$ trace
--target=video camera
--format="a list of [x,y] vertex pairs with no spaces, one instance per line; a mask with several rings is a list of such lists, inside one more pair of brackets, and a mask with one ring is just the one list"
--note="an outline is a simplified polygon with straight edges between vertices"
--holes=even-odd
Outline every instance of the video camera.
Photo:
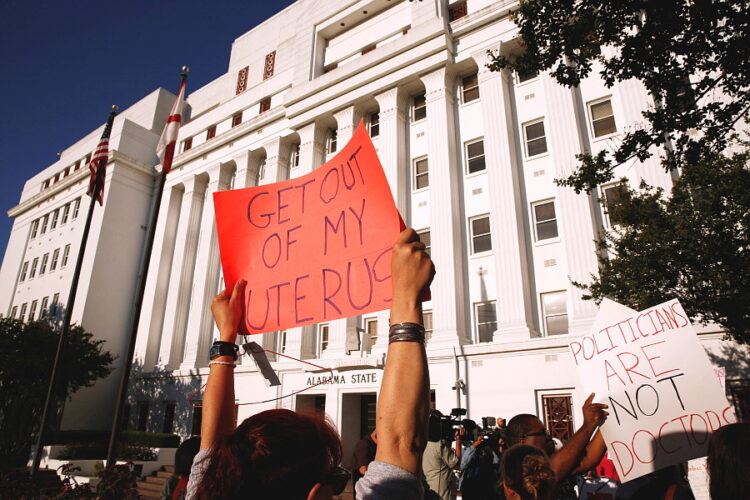
[[462,421],[461,417],[465,416],[467,412],[466,409],[458,408],[454,408],[449,415],[444,415],[437,413],[430,414],[429,423],[428,439],[434,442],[443,440],[449,442],[453,440],[456,432],[462,425]]

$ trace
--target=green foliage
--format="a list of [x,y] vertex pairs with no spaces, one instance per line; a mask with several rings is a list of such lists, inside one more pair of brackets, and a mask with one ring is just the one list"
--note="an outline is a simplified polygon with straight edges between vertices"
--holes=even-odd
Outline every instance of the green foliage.
[[139,498],[136,488],[136,483],[138,479],[138,475],[132,463],[109,466],[100,474],[101,481],[97,486],[97,499],[102,500],[136,500]]
[[606,296],[639,310],[658,304],[670,297],[678,297],[685,309],[705,323],[711,321],[721,325],[732,338],[741,343],[750,343],[750,207],[750,171],[747,167],[750,154],[744,153],[728,157],[716,153],[686,169],[673,188],[671,198],[664,198],[662,190],[644,187],[637,192],[630,190],[626,191],[620,204],[614,206],[610,215],[621,222],[619,228],[607,232],[600,242],[600,276],[593,276],[590,284],[575,283],[598,302]]
[[[0,467],[25,465],[36,432],[40,421],[58,341],[58,333],[46,322],[40,321],[27,323],[7,318],[0,318],[0,393],[4,396],[0,400]],[[114,358],[111,353],[103,349],[103,341],[93,339],[92,335],[78,326],[72,326],[67,335],[59,379],[54,396],[54,409],[59,410],[67,397],[83,387],[89,387],[98,379],[111,373]]]
[[[98,430],[59,430],[49,432],[45,438],[45,444],[52,445],[87,444],[108,442],[110,435],[110,431]],[[175,434],[169,434],[127,430],[120,432],[118,442],[135,446],[161,448],[177,448],[180,443],[180,437]]]
[[[616,151],[580,155],[581,167],[569,177],[557,181],[580,192],[593,190],[595,186],[613,178],[615,167],[633,158],[643,160],[655,153],[653,146],[668,146],[662,162],[666,169],[683,168],[724,149],[736,139],[734,126],[742,119],[747,120],[750,101],[750,0],[522,0],[515,17],[526,51],[517,57],[496,54],[490,67],[496,70],[511,68],[522,72],[547,71],[560,83],[567,86],[576,86],[596,68],[607,86],[634,78],[642,82],[656,105],[643,112],[644,125],[626,134]],[[617,47],[616,51],[600,51],[601,46]]]
[[[70,445],[63,449],[57,457],[62,460],[102,460],[106,459],[108,448],[106,442],[99,444],[94,443]],[[149,447],[129,445],[117,445],[115,452],[115,457],[119,460],[148,461],[156,460],[157,456],[156,452]]]

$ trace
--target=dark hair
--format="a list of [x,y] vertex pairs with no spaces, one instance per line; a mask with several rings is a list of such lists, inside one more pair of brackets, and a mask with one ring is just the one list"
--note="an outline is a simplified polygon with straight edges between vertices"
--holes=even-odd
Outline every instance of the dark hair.
[[199,452],[200,446],[200,437],[193,437],[184,441],[177,449],[175,455],[175,474],[179,476],[188,477],[190,474],[191,468],[195,455]]
[[713,433],[709,442],[707,460],[711,498],[718,499],[725,499],[746,498],[750,489],[750,423],[736,423],[724,426]]
[[509,447],[519,443],[526,433],[530,432],[534,422],[538,422],[539,420],[537,416],[530,414],[520,414],[513,417],[506,425],[506,445]]
[[203,500],[219,498],[226,499],[305,499],[312,487],[338,466],[342,457],[342,444],[336,429],[319,413],[298,413],[283,409],[265,411],[247,418],[232,434],[221,437],[206,459],[205,472],[197,488],[196,499]]
[[556,476],[550,465],[548,457],[542,450],[530,445],[518,444],[510,448],[503,454],[501,464],[501,472],[505,485],[519,495],[522,500],[543,500],[551,497],[556,481]]

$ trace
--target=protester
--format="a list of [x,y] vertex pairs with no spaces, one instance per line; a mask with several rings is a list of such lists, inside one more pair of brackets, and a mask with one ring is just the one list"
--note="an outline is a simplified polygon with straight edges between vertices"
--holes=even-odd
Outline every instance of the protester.
[[506,500],[551,500],[556,479],[549,460],[544,452],[536,446],[517,444],[509,448],[503,455],[500,468],[503,479],[503,488]]
[[164,484],[161,493],[161,500],[184,500],[187,493],[187,485],[190,473],[192,463],[200,448],[200,437],[192,437],[181,443],[175,453],[175,469],[174,473]]
[[597,468],[588,471],[584,476],[579,478],[578,485],[578,500],[614,500],[619,484],[617,481],[606,477],[599,476]]
[[479,435],[464,452],[461,461],[461,475],[459,486],[463,500],[490,500],[497,497],[497,489],[498,479],[497,470],[500,463],[500,457],[498,451],[499,445],[496,433],[491,435]]
[[[234,356],[222,350],[211,362],[203,403],[200,453],[195,458],[189,479],[187,499],[299,499],[318,500],[329,499],[342,492],[350,476],[339,464],[342,456],[341,440],[333,426],[318,414],[303,414],[281,409],[265,411],[250,417],[234,430]],[[376,458],[357,485],[358,497],[366,499],[422,497],[422,485],[417,477],[426,440],[427,414],[429,407],[429,382],[422,324],[421,297],[434,275],[434,267],[415,231],[408,229],[399,236],[393,250],[392,269],[393,298],[390,318],[393,323],[377,413],[378,446]],[[212,308],[223,349],[231,349],[236,340],[239,323],[242,319],[246,281],[239,280],[231,293],[227,290],[214,298]]]
[[744,499],[750,497],[750,423],[736,423],[724,426],[713,433],[709,441],[707,461],[710,495],[713,500],[729,500]]
[[[455,500],[457,492],[457,480],[453,470],[459,465],[460,457],[451,447],[451,443],[442,434],[441,421],[442,413],[437,410],[432,410],[430,414],[428,441],[422,459],[422,467],[425,478],[430,490],[434,492],[443,500]],[[457,435],[456,445],[460,447],[461,440]]]
[[[678,464],[661,469],[627,482],[618,488],[615,499],[620,500],[695,500],[687,478],[687,467],[683,464]],[[728,500],[730,497],[719,497],[723,500]]]
[[[370,463],[375,459],[377,447],[377,431],[374,430],[356,443],[353,454],[352,469],[352,482],[354,487],[356,487],[356,483],[366,472]],[[356,500],[356,492],[354,497]]]

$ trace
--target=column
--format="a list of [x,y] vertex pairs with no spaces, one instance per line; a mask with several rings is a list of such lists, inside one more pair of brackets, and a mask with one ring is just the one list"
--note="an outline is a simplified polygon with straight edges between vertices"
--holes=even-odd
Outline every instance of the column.
[[[390,186],[395,203],[403,217],[408,221],[408,203],[407,190],[408,186],[407,177],[409,169],[402,166],[409,165],[406,148],[407,120],[407,96],[397,86],[380,94],[374,96],[379,106],[379,114],[380,130],[378,155],[383,167]],[[386,352],[388,343],[387,339],[390,311],[385,310],[378,313],[378,338],[372,349],[373,353]]]
[[516,127],[509,89],[510,75],[507,71],[497,72],[490,71],[486,66],[490,59],[486,49],[472,55],[479,69],[478,76],[484,128],[484,143],[491,212],[490,222],[497,294],[497,330],[494,337],[495,342],[512,338],[525,339],[538,334],[532,332],[534,327],[527,243],[527,229],[522,166],[517,151]]
[[451,347],[467,341],[467,319],[465,300],[465,280],[463,269],[466,260],[465,245],[462,235],[466,222],[460,196],[461,188],[459,177],[463,172],[457,163],[455,101],[453,90],[455,84],[453,75],[449,75],[446,68],[441,68],[421,77],[426,89],[428,159],[430,183],[431,252],[437,271],[431,287],[433,308],[433,332],[430,345]]
[[266,184],[278,182],[289,179],[289,157],[290,151],[288,146],[279,136],[272,140],[263,144],[263,147],[266,152],[265,169],[265,177],[262,184]]
[[[561,230],[561,238],[566,254],[568,276],[571,281],[588,282],[591,274],[597,274],[598,270],[596,249],[594,241],[597,236],[593,211],[597,208],[594,195],[576,194],[572,188],[557,187],[557,201],[560,211],[558,218]],[[553,78],[546,74],[541,75],[547,109],[547,117],[545,121],[545,131],[549,140],[556,167],[556,178],[566,178],[578,167],[579,163],[575,155],[584,151],[577,121],[573,90],[559,85]],[[592,301],[582,300],[583,291],[570,284],[569,291],[570,296],[568,316],[570,333],[579,335],[588,333],[597,311],[597,305]]]
[[207,169],[208,181],[205,191],[195,260],[196,264],[192,281],[192,290],[186,330],[185,350],[180,368],[186,370],[208,365],[208,354],[214,331],[214,324],[210,306],[219,286],[220,261],[213,201],[213,192],[226,190],[229,186],[230,172],[218,164]]
[[205,191],[205,179],[198,176],[193,176],[185,182],[185,186],[176,238],[176,246],[173,260],[175,264],[170,275],[166,308],[166,312],[159,355],[159,364],[170,369],[176,369],[180,364],[182,359],[193,278],[199,231]]

